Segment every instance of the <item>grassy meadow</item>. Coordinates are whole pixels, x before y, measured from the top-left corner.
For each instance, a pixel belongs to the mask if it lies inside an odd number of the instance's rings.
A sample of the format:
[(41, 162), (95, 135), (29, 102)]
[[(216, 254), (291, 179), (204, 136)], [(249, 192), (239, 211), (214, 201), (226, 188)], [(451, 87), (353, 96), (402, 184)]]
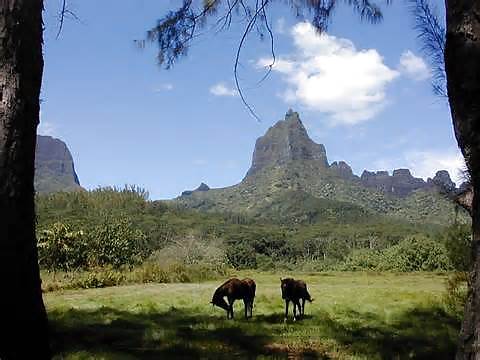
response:
[[(259, 359), (266, 358), (293, 359), (300, 358), (323, 359), (452, 359), (455, 349), (455, 344), (460, 325), (458, 316), (449, 312), (444, 304), (446, 275), (431, 273), (411, 273), (405, 274), (360, 272), (285, 274), (277, 274), (245, 271), (234, 274), (239, 277), (253, 277), (258, 285), (253, 319), (243, 320), (243, 302), (236, 301), (234, 320), (227, 320), (224, 311), (209, 304), (213, 291), (223, 280), (192, 283), (130, 285), (95, 289), (52, 291), (44, 295), (52, 330), (52, 345), (57, 359), (229, 359), (236, 358)], [(306, 318), (294, 323), (291, 317), (284, 323), (284, 305), (280, 295), (279, 276), (293, 275), (306, 281), (314, 302), (306, 304)]]

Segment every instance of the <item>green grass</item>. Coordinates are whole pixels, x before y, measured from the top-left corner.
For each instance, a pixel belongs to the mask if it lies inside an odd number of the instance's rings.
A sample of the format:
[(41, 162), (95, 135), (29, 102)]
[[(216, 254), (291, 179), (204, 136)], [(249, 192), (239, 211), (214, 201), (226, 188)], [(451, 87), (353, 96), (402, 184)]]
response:
[(192, 284), (165, 284), (133, 285), (100, 289), (63, 291), (48, 293), (44, 296), (52, 328), (52, 345), (58, 359), (168, 359), (297, 358), (328, 359), (401, 359), (405, 358), (448, 359), (453, 357), (460, 321), (444, 309), (443, 302), (446, 276), (433, 274), (322, 273), (301, 275), (308, 285), (315, 302), (306, 305), (306, 318), (300, 321), (283, 321), (284, 306), (281, 299), (279, 287), (279, 274), (241, 272), (238, 276), (250, 276), (257, 281), (257, 294), (253, 319), (247, 320), (242, 319), (243, 304), (236, 302), (236, 320), (227, 320), (224, 311), (209, 304), (213, 291), (221, 281)]

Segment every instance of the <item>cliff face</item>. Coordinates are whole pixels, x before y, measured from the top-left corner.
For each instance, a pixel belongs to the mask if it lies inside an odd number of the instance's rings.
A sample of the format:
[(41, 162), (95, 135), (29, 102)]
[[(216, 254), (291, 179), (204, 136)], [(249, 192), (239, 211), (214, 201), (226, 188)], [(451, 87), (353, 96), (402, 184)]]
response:
[(365, 170), (362, 174), (360, 179), (363, 185), (383, 192), (387, 194), (399, 197), (405, 197), (417, 190), (424, 189), (435, 189), (445, 193), (450, 193), (456, 191), (456, 185), (451, 179), (448, 171), (444, 170), (437, 171), (437, 172), (433, 179), (429, 178), (426, 183), (423, 179), (413, 177), (409, 169), (395, 169), (391, 177), (387, 171), (370, 172)]
[(330, 170), (337, 175), (342, 178), (346, 180), (355, 180), (359, 178), (357, 176), (353, 174), (353, 172), (351, 168), (346, 162), (342, 161), (334, 161), (330, 166)]
[(69, 191), (81, 189), (79, 180), (75, 171), (73, 159), (69, 150), (65, 143), (58, 139), (48, 136), (37, 135), (37, 139), (35, 163), (35, 188), (38, 193), (47, 193), (61, 191)]
[(257, 139), (253, 155), (252, 163), (251, 167), (247, 173), (246, 177), (256, 174), (260, 170), (266, 167), (284, 165), (292, 161), (301, 160), (312, 160), (317, 161), (320, 168), (328, 168), (328, 164), (325, 147), (312, 141), (308, 135), (306, 130), (299, 117), (298, 113), (289, 110), (286, 115), (284, 120), (279, 121), (267, 131), (265, 135)]
[(422, 178), (416, 178), (412, 176), (409, 169), (395, 169), (392, 176), (389, 175), (387, 171), (381, 171), (375, 172), (364, 171), (361, 176), (361, 181), (365, 186), (374, 188), (388, 194), (400, 197), (404, 197), (416, 190), (426, 188), (427, 184)]

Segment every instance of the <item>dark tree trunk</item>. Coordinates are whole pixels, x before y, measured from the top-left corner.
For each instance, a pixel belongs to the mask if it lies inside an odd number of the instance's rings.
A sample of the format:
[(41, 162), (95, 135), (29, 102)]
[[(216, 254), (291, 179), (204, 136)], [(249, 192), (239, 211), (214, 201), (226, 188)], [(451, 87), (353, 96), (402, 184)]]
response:
[(47, 319), (42, 297), (37, 255), (35, 232), (34, 190), (33, 184), (36, 130), (39, 119), (39, 99), (43, 68), (42, 47), (42, 20), (43, 0), (0, 0), (0, 279), (0, 359), (46, 359), (50, 358), (47, 328)]
[(471, 175), (471, 179), (474, 191), (472, 209), (472, 221), (473, 239), (472, 254), (474, 263), (471, 275), (471, 285), (465, 310), (457, 355), (457, 359), (480, 359), (480, 190), (480, 47), (480, 0), (446, 0), (447, 33), (445, 58), (448, 92), (455, 133), (459, 146), (465, 158)]

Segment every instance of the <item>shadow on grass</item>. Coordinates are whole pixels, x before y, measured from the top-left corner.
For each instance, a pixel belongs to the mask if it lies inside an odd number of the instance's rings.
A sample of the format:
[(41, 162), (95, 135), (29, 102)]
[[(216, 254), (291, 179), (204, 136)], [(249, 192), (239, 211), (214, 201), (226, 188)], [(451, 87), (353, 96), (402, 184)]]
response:
[(343, 320), (347, 317), (348, 321), (337, 321), (328, 314), (322, 313), (323, 328), (327, 337), (332, 338), (347, 348), (349, 353), (363, 355), (369, 358), (392, 359), (451, 359), (455, 357), (456, 341), (460, 327), (460, 321), (439, 307), (413, 309), (396, 316), (387, 323), (376, 314), (370, 313), (360, 313), (354, 310), (348, 310), (341, 314)]
[[(261, 355), (276, 358), (289, 358), (289, 350), (269, 347), (273, 340), (269, 335), (268, 322), (256, 322), (241, 320), (231, 321), (214, 316), (193, 315), (176, 309), (163, 313), (149, 311), (136, 313), (104, 307), (93, 311), (71, 309), (65, 312), (53, 312), (49, 313), (52, 335), (52, 346), (55, 353), (60, 356), (78, 353), (93, 356), (100, 354), (106, 358), (177, 359), (228, 359), (232, 358), (255, 359)], [(303, 358), (317, 359), (320, 357), (307, 351), (303, 354), (298, 354)]]
[(319, 344), (334, 339), (343, 354), (361, 355), (367, 358), (394, 359), (410, 358), (421, 359), (452, 359), (455, 351), (455, 342), (460, 322), (439, 308), (414, 309), (400, 314), (387, 322), (375, 313), (362, 313), (348, 309), (337, 314), (321, 313), (310, 316), (294, 324), (283, 325), (283, 314), (259, 315), (248, 321), (238, 319), (233, 321), (210, 315), (195, 315), (172, 308), (169, 312), (159, 313), (153, 309), (131, 312), (104, 307), (96, 310), (72, 310), (50, 313), (54, 352), (59, 355), (85, 352), (90, 355), (101, 354), (106, 358), (179, 359), (229, 359), (233, 358), (252, 359), (259, 357), (280, 358), (327, 359), (325, 347), (317, 349), (312, 348), (302, 349), (279, 345), (278, 339), (285, 330), (285, 326), (293, 327), (297, 338)]

